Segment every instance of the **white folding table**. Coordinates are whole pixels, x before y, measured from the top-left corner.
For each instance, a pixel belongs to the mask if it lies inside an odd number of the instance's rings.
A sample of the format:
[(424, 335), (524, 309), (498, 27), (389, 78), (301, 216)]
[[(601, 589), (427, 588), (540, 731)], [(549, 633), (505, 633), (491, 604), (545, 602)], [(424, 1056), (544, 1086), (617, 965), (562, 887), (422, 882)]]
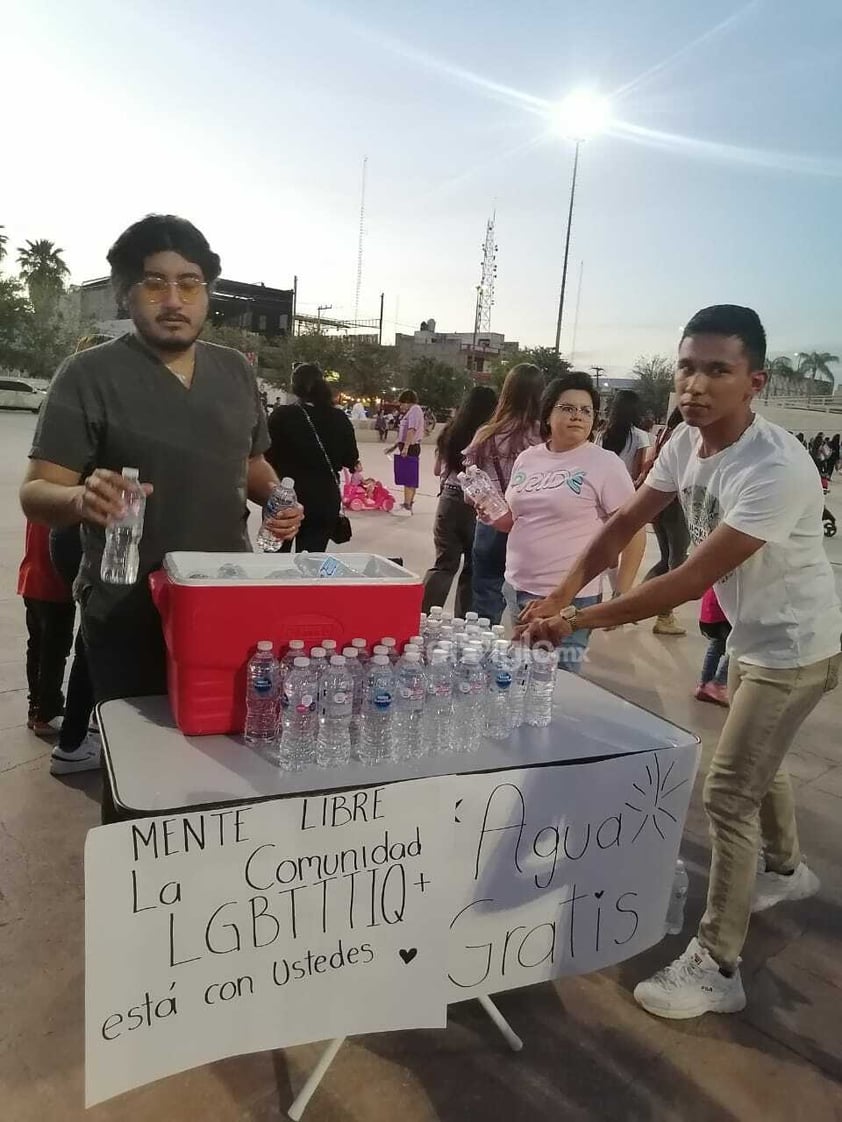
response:
[[(479, 773), (608, 759), (661, 749), (699, 746), (697, 736), (575, 675), (564, 673), (558, 675), (552, 724), (545, 728), (520, 727), (508, 741), (483, 740), (479, 752), (431, 755), (411, 763), (383, 763), (372, 767), (355, 762), (330, 770), (314, 767), (295, 773), (282, 771), (270, 760), (232, 736), (185, 737), (175, 725), (167, 697), (160, 696), (111, 701), (98, 706), (105, 761), (117, 811), (128, 818), (158, 815), (314, 792), (378, 785), (430, 776)], [(298, 1120), (345, 1038), (332, 1040), (288, 1111), (290, 1119)], [(488, 996), (481, 996), (478, 1001), (513, 1051), (521, 1050), (523, 1043)]]

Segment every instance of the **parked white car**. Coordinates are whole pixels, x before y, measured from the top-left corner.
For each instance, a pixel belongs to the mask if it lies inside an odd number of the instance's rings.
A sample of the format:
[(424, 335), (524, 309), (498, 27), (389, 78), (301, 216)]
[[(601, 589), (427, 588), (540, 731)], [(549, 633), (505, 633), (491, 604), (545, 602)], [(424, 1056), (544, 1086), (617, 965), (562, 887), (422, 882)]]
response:
[(0, 378), (0, 409), (27, 410), (37, 414), (46, 396), (45, 391), (36, 388), (24, 381), (17, 379), (6, 379)]

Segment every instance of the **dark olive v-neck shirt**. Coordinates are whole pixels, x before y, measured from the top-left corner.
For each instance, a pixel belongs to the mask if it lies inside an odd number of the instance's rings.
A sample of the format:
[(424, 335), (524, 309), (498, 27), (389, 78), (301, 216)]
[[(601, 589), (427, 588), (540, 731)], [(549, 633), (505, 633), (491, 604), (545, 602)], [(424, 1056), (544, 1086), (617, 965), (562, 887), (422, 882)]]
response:
[[(251, 367), (238, 351), (204, 342), (197, 343), (193, 382), (188, 389), (136, 336), (130, 334), (69, 357), (56, 372), (40, 414), (29, 457), (54, 463), (86, 476), (99, 467), (120, 473), (124, 467), (137, 467), (141, 482), (152, 483), (154, 491), (147, 500), (143, 535), (140, 547), (141, 579), (161, 565), (165, 553), (173, 551), (247, 551), (251, 548), (246, 530), (248, 458), (262, 454), (269, 444), (265, 415)], [(101, 583), (99, 575), (104, 538), (104, 529), (86, 524), (83, 528), (83, 559), (76, 591), (91, 614), (104, 618), (128, 591)]]

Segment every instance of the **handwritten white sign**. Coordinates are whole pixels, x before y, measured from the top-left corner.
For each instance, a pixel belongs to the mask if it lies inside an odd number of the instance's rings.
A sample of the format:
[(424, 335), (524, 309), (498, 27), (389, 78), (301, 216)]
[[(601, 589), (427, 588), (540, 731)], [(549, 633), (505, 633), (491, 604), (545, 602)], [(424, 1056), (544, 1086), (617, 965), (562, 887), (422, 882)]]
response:
[(86, 1101), (89, 1106), (143, 1083), (227, 1056), (348, 1034), (445, 1024), (447, 995), (445, 963), (449, 912), (447, 873), (454, 839), (450, 780), (427, 779), (381, 787), (140, 820), (91, 830), (85, 848), (86, 922)]
[(696, 745), (596, 762), (453, 777), (457, 824), (454, 873), (458, 886), (448, 952), (449, 1001), (456, 1001), (543, 981), (559, 975), (591, 972), (636, 955), (662, 938), (675, 863), (699, 756)]

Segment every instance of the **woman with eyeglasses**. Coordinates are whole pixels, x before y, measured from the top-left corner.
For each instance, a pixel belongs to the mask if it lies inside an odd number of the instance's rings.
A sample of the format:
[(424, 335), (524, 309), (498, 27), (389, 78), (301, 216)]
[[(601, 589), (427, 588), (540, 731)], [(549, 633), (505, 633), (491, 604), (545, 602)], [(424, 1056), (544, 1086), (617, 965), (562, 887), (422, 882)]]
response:
[[(593, 424), (599, 410), (599, 395), (589, 375), (573, 371), (551, 382), (542, 397), (540, 416), (542, 442), (523, 451), (516, 460), (505, 496), (510, 513), (494, 523), (495, 528), (508, 534), (506, 582), (514, 590), (518, 612), (531, 601), (545, 597), (557, 585), (592, 538), (635, 491), (631, 477), (620, 457), (592, 443)], [(578, 631), (565, 639), (559, 651), (559, 667), (579, 674), (590, 632)], [(635, 540), (620, 560), (617, 590), (626, 591), (631, 584), (640, 561), (640, 541)], [(574, 605), (581, 608), (600, 602), (600, 577), (583, 588)]]

